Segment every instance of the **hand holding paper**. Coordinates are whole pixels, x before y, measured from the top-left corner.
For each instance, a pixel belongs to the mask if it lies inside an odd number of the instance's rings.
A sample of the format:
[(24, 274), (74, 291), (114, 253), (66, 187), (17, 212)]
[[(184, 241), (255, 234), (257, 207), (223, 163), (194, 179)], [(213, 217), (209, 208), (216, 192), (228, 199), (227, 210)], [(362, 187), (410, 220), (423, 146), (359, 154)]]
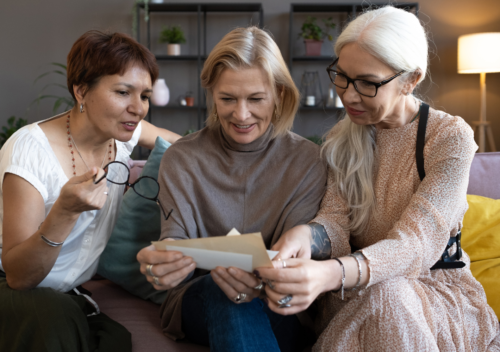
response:
[(196, 263), (196, 267), (201, 269), (212, 270), (218, 266), (227, 267), (233, 266), (248, 272), (252, 272), (256, 267), (273, 267), (271, 260), (278, 252), (271, 251), (267, 251), (260, 233), (256, 233), (240, 235), (234, 228), (225, 236), (194, 239), (180, 240), (173, 242), (159, 241), (153, 243), (157, 250), (166, 250), (182, 252), (186, 256), (191, 256)]

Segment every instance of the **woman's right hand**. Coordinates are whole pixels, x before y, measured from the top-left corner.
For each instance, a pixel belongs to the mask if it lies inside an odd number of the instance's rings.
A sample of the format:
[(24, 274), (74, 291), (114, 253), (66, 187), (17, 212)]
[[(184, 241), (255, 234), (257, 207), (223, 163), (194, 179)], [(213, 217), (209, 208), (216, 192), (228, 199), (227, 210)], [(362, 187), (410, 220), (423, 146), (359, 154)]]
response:
[[(180, 252), (176, 251), (159, 251), (155, 249), (154, 244), (141, 250), (137, 255), (137, 259), (140, 264), (140, 272), (146, 276), (148, 282), (150, 282), (156, 290), (167, 290), (177, 286), (179, 284), (196, 268), (196, 264), (191, 257), (185, 256)], [(155, 276), (150, 276), (147, 271), (147, 266), (152, 264), (151, 273)], [(157, 283), (156, 285), (154, 277), (157, 277)]]
[(86, 211), (101, 209), (104, 205), (106, 201), (108, 188), (105, 179), (97, 184), (94, 184), (94, 175), (98, 180), (98, 176), (102, 175), (104, 171), (101, 168), (93, 167), (83, 175), (72, 177), (62, 188), (59, 196), (56, 202), (61, 209), (73, 214), (79, 214)]
[(271, 250), (279, 251), (276, 257), (281, 259), (298, 258), (311, 259), (311, 231), (309, 225), (298, 225), (285, 232), (276, 243), (272, 246)]

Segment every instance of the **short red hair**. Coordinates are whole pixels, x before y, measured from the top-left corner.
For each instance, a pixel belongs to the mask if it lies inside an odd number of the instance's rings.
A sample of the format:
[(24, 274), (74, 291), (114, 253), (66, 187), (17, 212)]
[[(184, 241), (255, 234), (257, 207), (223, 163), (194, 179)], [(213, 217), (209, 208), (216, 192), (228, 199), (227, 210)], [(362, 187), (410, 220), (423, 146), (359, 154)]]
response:
[(99, 80), (102, 77), (106, 75), (123, 74), (130, 66), (137, 65), (141, 66), (150, 73), (152, 84), (157, 80), (159, 73), (159, 69), (155, 57), (148, 49), (126, 34), (118, 33), (107, 34), (96, 30), (92, 30), (83, 34), (73, 45), (67, 57), (67, 85), (70, 93), (76, 101), (73, 89), (74, 85), (81, 85), (85, 86), (85, 93), (89, 91)]

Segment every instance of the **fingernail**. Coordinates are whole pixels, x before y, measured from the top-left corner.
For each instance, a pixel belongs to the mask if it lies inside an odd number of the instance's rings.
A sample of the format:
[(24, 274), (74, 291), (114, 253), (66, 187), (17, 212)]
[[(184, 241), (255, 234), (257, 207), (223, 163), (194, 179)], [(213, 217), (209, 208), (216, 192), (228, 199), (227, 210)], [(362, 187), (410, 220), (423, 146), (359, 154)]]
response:
[(230, 274), (235, 275), (237, 274), (236, 270), (232, 269), (234, 268), (229, 268), (228, 270)]
[(215, 278), (219, 278), (219, 275), (214, 271), (211, 272), (213, 277)]
[(258, 270), (254, 270), (253, 272), (256, 277), (260, 279), (262, 279)]

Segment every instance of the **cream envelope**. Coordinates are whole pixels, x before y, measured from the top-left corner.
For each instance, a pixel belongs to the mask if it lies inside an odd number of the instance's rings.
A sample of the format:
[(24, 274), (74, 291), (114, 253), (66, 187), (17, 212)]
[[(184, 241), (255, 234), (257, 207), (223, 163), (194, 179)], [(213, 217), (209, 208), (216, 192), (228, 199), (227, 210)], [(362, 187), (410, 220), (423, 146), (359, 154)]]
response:
[(187, 256), (191, 256), (196, 263), (197, 267), (202, 269), (211, 270), (218, 266), (227, 267), (231, 266), (236, 267), (248, 272), (252, 272), (256, 267), (273, 267), (271, 259), (275, 257), (278, 252), (274, 251), (267, 251), (262, 238), (261, 233), (256, 233), (240, 235), (234, 228), (227, 236), (213, 237), (173, 241), (164, 241), (152, 242), (157, 250), (170, 250), (179, 251)]

